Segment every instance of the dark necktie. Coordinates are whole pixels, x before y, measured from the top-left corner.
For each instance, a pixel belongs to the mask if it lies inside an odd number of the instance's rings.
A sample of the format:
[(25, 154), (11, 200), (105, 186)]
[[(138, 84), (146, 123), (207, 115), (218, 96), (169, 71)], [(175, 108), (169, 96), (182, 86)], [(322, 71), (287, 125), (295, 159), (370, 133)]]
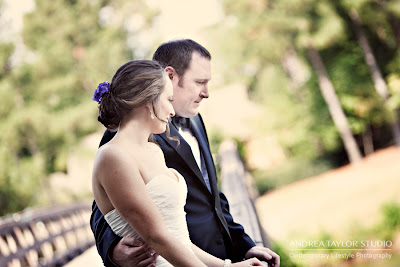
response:
[(190, 128), (190, 120), (191, 119), (178, 116), (174, 116), (172, 119), (172, 124), (174, 124), (178, 129), (180, 128), (184, 129), (186, 128)]

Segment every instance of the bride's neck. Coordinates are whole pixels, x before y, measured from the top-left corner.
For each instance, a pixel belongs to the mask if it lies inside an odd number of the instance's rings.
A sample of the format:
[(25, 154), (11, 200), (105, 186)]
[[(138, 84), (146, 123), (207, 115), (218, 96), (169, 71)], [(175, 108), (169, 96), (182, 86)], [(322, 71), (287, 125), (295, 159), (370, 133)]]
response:
[(141, 116), (136, 116), (138, 117), (131, 118), (128, 120), (124, 120), (122, 121), (117, 134), (119, 137), (129, 141), (129, 142), (134, 143), (139, 145), (143, 145), (148, 143), (148, 139), (151, 133), (150, 125), (149, 124), (147, 119), (147, 121)]

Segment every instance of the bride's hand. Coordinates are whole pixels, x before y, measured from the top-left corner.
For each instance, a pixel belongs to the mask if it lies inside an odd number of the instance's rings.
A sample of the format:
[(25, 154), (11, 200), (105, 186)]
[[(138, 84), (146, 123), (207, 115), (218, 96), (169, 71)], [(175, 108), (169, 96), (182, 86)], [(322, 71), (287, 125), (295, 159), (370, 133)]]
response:
[(251, 258), (244, 261), (235, 263), (230, 266), (235, 267), (239, 267), (256, 266), (269, 266), (264, 264), (261, 261), (256, 258)]

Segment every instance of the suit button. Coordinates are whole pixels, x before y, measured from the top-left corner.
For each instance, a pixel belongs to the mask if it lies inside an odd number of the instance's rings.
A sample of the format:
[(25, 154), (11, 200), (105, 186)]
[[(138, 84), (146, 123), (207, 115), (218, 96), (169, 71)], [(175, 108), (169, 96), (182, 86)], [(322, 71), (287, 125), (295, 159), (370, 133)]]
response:
[(219, 239), (215, 242), (219, 245), (222, 245), (223, 244), (223, 240), (221, 239)]

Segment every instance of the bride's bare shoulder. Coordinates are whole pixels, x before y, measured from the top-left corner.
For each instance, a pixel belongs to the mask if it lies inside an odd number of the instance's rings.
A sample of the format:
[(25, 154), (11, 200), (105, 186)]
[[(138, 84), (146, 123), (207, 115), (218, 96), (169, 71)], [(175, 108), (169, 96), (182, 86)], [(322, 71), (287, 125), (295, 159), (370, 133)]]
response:
[(123, 150), (118, 146), (114, 144), (108, 143), (102, 146), (97, 150), (96, 157), (117, 157), (123, 153)]
[(112, 165), (121, 167), (121, 165), (127, 164), (133, 167), (132, 165), (134, 161), (130, 160), (129, 161), (130, 156), (126, 150), (126, 148), (119, 146), (115, 144), (106, 144), (101, 147), (98, 150), (95, 156), (95, 165), (102, 167)]

